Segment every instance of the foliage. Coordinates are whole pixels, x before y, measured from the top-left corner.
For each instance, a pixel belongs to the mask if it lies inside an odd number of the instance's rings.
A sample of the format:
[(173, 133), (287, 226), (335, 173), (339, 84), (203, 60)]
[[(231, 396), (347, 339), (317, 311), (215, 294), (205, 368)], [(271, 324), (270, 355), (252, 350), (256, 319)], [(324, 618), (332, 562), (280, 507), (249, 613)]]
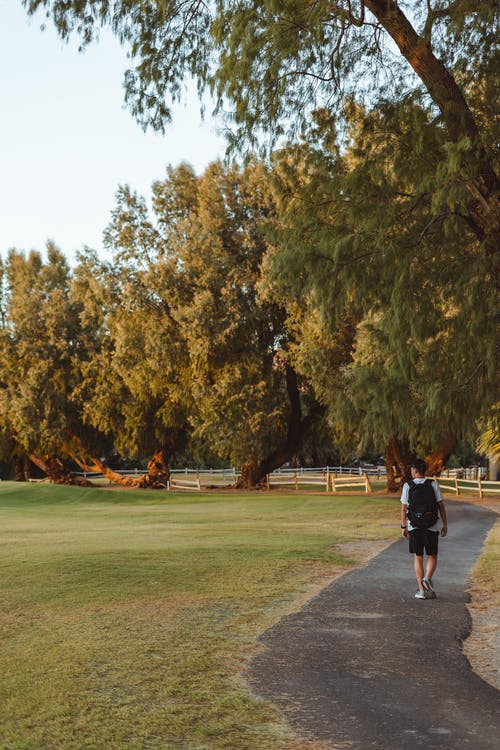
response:
[[(281, 198), (279, 224), (271, 242), (281, 247), (271, 262), (282, 289), (293, 290), (304, 320), (311, 311), (312, 343), (299, 335), (285, 347), (275, 341), (258, 366), (252, 354), (244, 357), (238, 349), (241, 329), (222, 309), (243, 315), (247, 301), (219, 277), (227, 271), (225, 252), (237, 255), (241, 251), (223, 234), (238, 224), (227, 220), (232, 206), (207, 182), (205, 199), (198, 204), (191, 177), (178, 173), (183, 195), (167, 196), (165, 226), (151, 228), (142, 212), (137, 228), (125, 227), (140, 254), (157, 240), (182, 244), (184, 231), (201, 259), (205, 248), (220, 264), (219, 272), (204, 280), (192, 254), (181, 258), (185, 267), (177, 322), (186, 337), (196, 412), (190, 421), (199, 440), (214, 439), (222, 455), (237, 443), (228, 424), (245, 423), (249, 441), (276, 440), (285, 423), (282, 398), (273, 399), (281, 371), (299, 362), (348, 442), (354, 424), (358, 441), (367, 446), (396, 436), (422, 449), (443, 441), (451, 445), (495, 400), (498, 277), (499, 273), (498, 114), (495, 110), (498, 62), (498, 5), (491, 0), (420, 1), (372, 0), (330, 2), (223, 0), (212, 2), (91, 2), (84, 0), (24, 0), (30, 14), (42, 8), (65, 40), (75, 32), (85, 47), (108, 25), (130, 52), (131, 66), (125, 77), (126, 100), (141, 124), (162, 130), (171, 117), (170, 100), (180, 98), (185, 80), (194, 77), (200, 90), (210, 87), (220, 113), (225, 111), (230, 145), (245, 150), (290, 142), (274, 160)], [(327, 339), (326, 358), (336, 364), (328, 373), (313, 343)], [(193, 336), (201, 320), (214, 345), (209, 353), (206, 336)], [(194, 243), (190, 223), (204, 240)], [(261, 403), (256, 413), (247, 404)]]
[[(388, 102), (374, 112), (351, 107), (348, 114), (349, 142), (341, 150), (333, 120), (326, 111), (316, 113), (316, 125), (302, 145), (292, 146), (275, 155), (275, 175), (280, 219), (272, 238), (277, 249), (268, 261), (274, 281), (288, 294), (309, 298), (318, 311), (310, 320), (308, 335), (302, 339), (298, 350), (299, 366), (344, 431), (353, 425), (358, 451), (388, 441), (391, 436), (409, 437), (415, 450), (427, 451), (451, 434), (456, 440), (495, 399), (497, 349), (495, 331), (496, 289), (489, 262), (458, 211), (446, 201), (439, 160), (446, 146), (444, 130), (434, 127), (430, 113), (417, 102), (407, 101), (403, 109)], [(331, 357), (336, 357), (336, 366), (329, 366)]]
[[(268, 247), (261, 228), (274, 211), (267, 173), (263, 165), (251, 164), (242, 170), (213, 163), (199, 179), (187, 165), (167, 169), (166, 179), (153, 185), (153, 221), (147, 215), (144, 202), (123, 189), (106, 239), (115, 256), (114, 271), (121, 279), (118, 308), (110, 325), (116, 338), (112, 366), (116, 373), (120, 367), (120, 338), (129, 353), (120, 380), (136, 378), (138, 395), (146, 382), (164, 389), (174, 387), (186, 418), (193, 429), (192, 451), (211, 451), (236, 465), (258, 463), (285, 438), (290, 407), (286, 372), (289, 335), (285, 324), (286, 312), (281, 303), (259, 294), (261, 263)], [(155, 323), (155, 309), (164, 317), (166, 328)], [(125, 304), (133, 288), (136, 308)], [(129, 358), (137, 356), (137, 372)], [(161, 368), (155, 376), (151, 367)], [(150, 340), (148, 352), (142, 347)], [(118, 403), (128, 403), (122, 396)]]
[[(410, 91), (429, 89), (429, 81), (418, 82), (409, 66), (418, 66), (412, 55), (421, 44), (420, 57), (439, 61), (454, 73), (463, 90), (483, 88), (490, 93), (496, 71), (497, 53), (495, 42), (497, 7), (492, 0), (445, 3), (372, 1), (364, 2), (316, 2), (269, 0), (257, 3), (252, 0), (220, 0), (212, 3), (192, 2), (91, 2), (87, 0), (23, 0), (29, 13), (43, 8), (64, 40), (76, 33), (83, 48), (98, 37), (100, 28), (108, 26), (129, 50), (132, 66), (126, 75), (126, 96), (136, 114), (143, 123), (160, 128), (172, 117), (168, 101), (180, 97), (185, 76), (196, 77), (200, 87), (211, 84), (220, 99), (220, 108), (232, 104), (235, 123), (244, 127), (246, 136), (265, 131), (272, 141), (285, 132), (298, 132), (309, 120), (311, 109), (326, 101), (332, 106), (354, 94), (358, 100), (373, 101), (374, 89), (400, 98)], [(407, 48), (396, 49), (403, 31), (408, 37)], [(450, 76), (449, 91), (458, 84)], [(446, 105), (439, 101), (442, 112)]]
[(480, 452), (486, 455), (500, 459), (500, 403), (496, 402), (490, 412), (483, 418), (480, 424), (481, 432), (478, 440), (477, 447)]
[[(135, 262), (131, 252), (137, 239), (130, 226), (130, 233), (124, 242), (123, 252), (113, 264), (101, 263), (92, 253), (82, 257), (75, 271), (73, 287), (75, 296), (81, 300), (82, 311), (95, 338), (91, 356), (80, 362), (81, 378), (75, 397), (87, 422), (112, 437), (119, 454), (135, 458), (146, 458), (156, 450), (164, 450), (167, 457), (184, 444), (187, 427), (183, 376), (187, 365), (185, 351), (167, 302), (154, 278), (155, 269), (141, 261)], [(131, 216), (136, 209), (141, 210), (139, 199), (124, 188), (118, 195), (119, 206)]]
[(8, 436), (7, 448), (13, 452), (13, 438), (18, 449), (28, 454), (68, 455), (70, 436), (89, 437), (97, 449), (103, 445), (102, 437), (93, 431), (86, 430), (70, 396), (77, 383), (77, 363), (83, 355), (79, 304), (71, 299), (71, 274), (66, 259), (52, 243), (47, 247), (47, 261), (44, 262), (40, 253), (33, 251), (27, 256), (15, 250), (10, 251), (4, 266), (5, 282), (5, 295), (2, 316), (0, 378), (0, 410), (4, 434)]
[(425, 97), (436, 123), (443, 123), (450, 147), (441, 162), (442, 172), (461, 176), (465, 193), (461, 209), (492, 263), (495, 277), (499, 276), (498, 251), (500, 218), (497, 169), (498, 120), (493, 109), (499, 55), (495, 37), (499, 17), (497, 4), (490, 0), (475, 3), (465, 0), (449, 3), (399, 2), (395, 0), (319, 1), (285, 0), (219, 0), (208, 4), (194, 0), (187, 2), (91, 2), (84, 0), (24, 0), (29, 13), (43, 7), (64, 39), (75, 30), (85, 46), (97, 35), (100, 26), (109, 26), (128, 49), (135, 66), (125, 74), (126, 97), (140, 123), (162, 129), (171, 116), (168, 98), (178, 99), (186, 76), (195, 77), (200, 91), (209, 85), (216, 96), (219, 110), (230, 108), (235, 131), (230, 138), (238, 145), (243, 141), (255, 148), (264, 139), (273, 146), (284, 133), (294, 138), (311, 123), (311, 112), (323, 106), (341, 116), (341, 104), (348, 99), (366, 107), (386, 99), (403, 104), (408, 96)]

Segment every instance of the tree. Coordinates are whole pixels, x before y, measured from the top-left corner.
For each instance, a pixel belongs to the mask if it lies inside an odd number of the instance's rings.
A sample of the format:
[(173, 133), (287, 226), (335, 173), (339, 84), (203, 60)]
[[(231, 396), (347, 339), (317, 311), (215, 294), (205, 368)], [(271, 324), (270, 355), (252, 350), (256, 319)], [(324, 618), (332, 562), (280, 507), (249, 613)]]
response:
[(15, 250), (11, 250), (4, 268), (5, 281), (2, 313), (0, 379), (0, 411), (3, 433), (7, 438), (7, 448), (14, 458), (24, 463), (27, 456), (54, 481), (69, 482), (73, 481), (62, 459), (71, 455), (71, 445), (75, 436), (80, 440), (91, 440), (95, 447), (102, 449), (105, 443), (100, 435), (85, 428), (71, 398), (76, 383), (74, 366), (81, 349), (79, 309), (70, 298), (71, 276), (69, 267), (63, 255), (53, 244), (49, 242), (46, 263), (38, 252), (33, 251), (27, 256)]
[(80, 301), (85, 322), (85, 329), (93, 339), (86, 358), (80, 362), (81, 383), (77, 396), (85, 420), (103, 433), (112, 436), (115, 447), (122, 456), (142, 460), (149, 456), (148, 475), (129, 481), (135, 484), (152, 486), (156, 484), (164, 485), (168, 479), (170, 458), (184, 448), (190, 431), (186, 409), (189, 402), (188, 355), (178, 324), (173, 315), (171, 297), (177, 274), (174, 264), (162, 261), (164, 251), (157, 231), (148, 220), (145, 202), (127, 188), (120, 188), (112, 221), (106, 232), (108, 248), (115, 252), (112, 264), (100, 262), (93, 252), (82, 257), (75, 271), (74, 294)]
[(23, 0), (30, 14), (44, 7), (64, 39), (76, 31), (84, 45), (89, 44), (103, 26), (109, 26), (128, 49), (135, 66), (125, 74), (126, 99), (140, 123), (162, 129), (172, 116), (167, 97), (179, 98), (186, 76), (194, 76), (200, 90), (209, 85), (217, 97), (219, 111), (232, 106), (231, 117), (235, 126), (234, 141), (244, 139), (252, 145), (265, 133), (271, 143), (285, 133), (294, 134), (310, 123), (311, 112), (321, 103), (341, 116), (340, 102), (349, 99), (373, 105), (378, 97), (404, 103), (409, 94), (425, 95), (434, 114), (436, 127), (443, 126), (448, 144), (440, 161), (443, 180), (449, 185), (442, 197), (460, 216), (464, 229), (480, 241), (493, 275), (498, 284), (499, 212), (497, 167), (493, 144), (497, 143), (494, 107), (498, 59), (495, 41), (498, 21), (498, 5), (492, 0), (472, 0), (402, 2), (397, 0), (350, 0), (305, 2), (301, 0), (220, 0), (210, 3), (188, 0), (184, 2), (118, 2), (77, 0)]
[[(135, 288), (141, 287), (150, 301), (143, 326), (134, 321), (133, 310), (126, 306), (127, 330), (131, 325), (145, 341), (150, 334), (162, 351), (163, 387), (175, 377), (181, 379), (176, 389), (192, 429), (191, 448), (193, 452), (213, 451), (220, 457), (242, 467), (243, 485), (252, 487), (269, 472), (292, 457), (317, 416), (318, 405), (303, 380), (299, 379), (288, 358), (289, 336), (286, 324), (287, 313), (281, 301), (259, 294), (262, 260), (268, 248), (261, 226), (275, 212), (265, 166), (251, 163), (243, 170), (214, 163), (198, 178), (187, 164), (168, 169), (166, 179), (153, 185), (153, 222), (144, 212), (144, 202), (122, 191), (107, 240), (126, 271), (122, 276)], [(167, 331), (151, 324), (154, 305), (164, 310), (173, 327)], [(121, 309), (130, 297), (119, 294)], [(178, 346), (179, 358), (167, 364)], [(141, 377), (142, 388), (153, 379)], [(151, 367), (146, 361), (139, 368)], [(134, 371), (128, 366), (129, 379)]]
[[(370, 113), (351, 106), (342, 148), (329, 112), (316, 112), (316, 126), (302, 145), (284, 149), (275, 155), (275, 180), (280, 215), (273, 236), (275, 249), (269, 264), (275, 281), (287, 295), (310, 298), (321, 315), (316, 317), (316, 334), (302, 341), (299, 370), (310, 379), (318, 395), (345, 432), (354, 431), (358, 450), (378, 444), (385, 445), (389, 478), (393, 467), (403, 477), (416, 450), (427, 452), (437, 472), (465, 431), (474, 432), (476, 419), (494, 403), (498, 348), (495, 332), (496, 299), (488, 261), (477, 242), (464, 234), (452, 210), (435, 217), (436, 184), (440, 181), (440, 155), (446, 146), (444, 130), (434, 127), (431, 115), (420, 103), (407, 101), (404, 109), (390, 103)], [(336, 339), (349, 323), (351, 334), (337, 367), (326, 366), (337, 347)]]

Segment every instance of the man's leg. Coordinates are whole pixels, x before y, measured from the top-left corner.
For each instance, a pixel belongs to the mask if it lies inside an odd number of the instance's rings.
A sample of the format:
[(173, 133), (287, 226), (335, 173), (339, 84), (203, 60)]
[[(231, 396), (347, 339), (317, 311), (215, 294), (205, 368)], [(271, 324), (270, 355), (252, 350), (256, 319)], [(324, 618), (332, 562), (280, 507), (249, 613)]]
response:
[(438, 542), (439, 536), (438, 532), (431, 531), (429, 530), (426, 535), (425, 544), (425, 552), (427, 553), (426, 570), (426, 576), (423, 580), (423, 587), (431, 596), (431, 598), (435, 598), (436, 595), (432, 583), (432, 577), (437, 567), (438, 551)]
[(424, 576), (424, 572), (423, 555), (414, 554), (414, 566), (415, 574), (418, 584), (420, 590), (423, 590), (422, 584), (422, 580)]
[(431, 581), (437, 566), (437, 555), (428, 555), (426, 563), (426, 576), (425, 576), (427, 580)]

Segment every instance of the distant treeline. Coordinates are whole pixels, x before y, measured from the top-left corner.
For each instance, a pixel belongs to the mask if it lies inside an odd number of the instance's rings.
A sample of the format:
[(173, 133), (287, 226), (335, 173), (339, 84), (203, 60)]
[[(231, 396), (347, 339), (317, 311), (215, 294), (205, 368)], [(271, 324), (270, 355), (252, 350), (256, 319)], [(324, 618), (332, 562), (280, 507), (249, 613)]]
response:
[[(438, 471), (464, 438), (475, 439), (490, 418), (495, 400), (494, 337), (487, 334), (494, 303), (484, 257), (459, 220), (435, 223), (432, 228), (432, 196), (417, 195), (422, 155), (403, 155), (367, 130), (372, 119), (381, 120), (382, 113), (355, 112), (352, 125), (357, 134), (342, 154), (333, 141), (329, 122), (323, 123), (322, 141), (275, 152), (271, 165), (254, 159), (244, 167), (214, 163), (199, 177), (186, 165), (168, 169), (166, 178), (153, 186), (150, 204), (126, 187), (120, 188), (105, 239), (112, 261), (104, 261), (87, 248), (73, 269), (53, 243), (44, 254), (11, 250), (1, 267), (0, 390), (1, 459), (23, 479), (30, 461), (55, 481), (72, 481), (68, 466), (104, 473), (120, 482), (160, 487), (167, 479), (171, 460), (186, 457), (211, 466), (222, 460), (241, 467), (240, 486), (255, 486), (269, 473), (289, 460), (315, 465), (335, 464), (347, 456), (385, 454), (389, 489), (394, 489), (416, 452), (428, 456), (432, 472)], [(118, 457), (149, 461), (144, 476), (124, 478), (112, 471)], [(439, 138), (428, 147), (440, 148)]]

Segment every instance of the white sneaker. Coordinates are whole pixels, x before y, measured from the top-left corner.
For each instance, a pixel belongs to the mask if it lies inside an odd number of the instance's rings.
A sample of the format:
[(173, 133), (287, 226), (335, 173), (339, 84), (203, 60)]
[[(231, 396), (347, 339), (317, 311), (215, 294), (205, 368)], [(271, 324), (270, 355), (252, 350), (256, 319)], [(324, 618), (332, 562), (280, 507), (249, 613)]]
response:
[(436, 594), (430, 579), (429, 579), (425, 577), (422, 580), (422, 586), (424, 590), (427, 594), (427, 598), (436, 598)]
[(420, 589), (416, 592), (415, 597), (415, 598), (420, 599), (425, 599), (429, 598), (427, 594), (424, 590), (420, 590)]

